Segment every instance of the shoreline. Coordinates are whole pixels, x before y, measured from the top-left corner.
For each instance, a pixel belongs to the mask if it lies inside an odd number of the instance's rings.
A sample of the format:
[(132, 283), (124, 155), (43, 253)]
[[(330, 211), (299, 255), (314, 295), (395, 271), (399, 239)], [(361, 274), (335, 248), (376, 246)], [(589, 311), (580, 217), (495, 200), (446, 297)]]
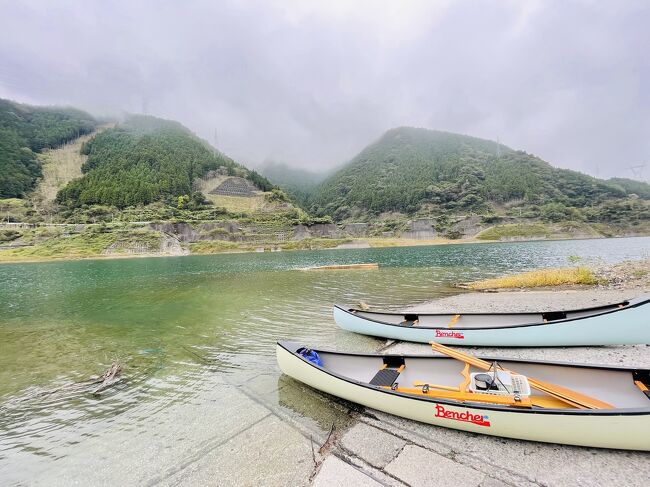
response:
[[(620, 479), (625, 471), (625, 485), (642, 485), (650, 475), (650, 463), (645, 452), (599, 449), (501, 438), (423, 424), (368, 408), (362, 408), (355, 423), (334, 442), (314, 480), (313, 485), (350, 484), (384, 485), (453, 485), (464, 479), (463, 485), (482, 486), (516, 485), (541, 486), (582, 485), (586, 479), (596, 485), (622, 485)], [(577, 308), (615, 302), (640, 294), (634, 283), (628, 282), (620, 288), (547, 288), (543, 290), (509, 290), (496, 293), (463, 292), (414, 306), (408, 310), (424, 312), (449, 312), (450, 308), (461, 312), (492, 311), (522, 312), (542, 309)], [(626, 346), (522, 348), (486, 347), (461, 347), (467, 353), (502, 358), (641, 367), (650, 367), (650, 345), (624, 345)], [(424, 344), (380, 339), (374, 353), (431, 356), (431, 346)], [(500, 468), (494, 457), (495, 450), (509, 460), (507, 469)], [(596, 453), (599, 459), (599, 471), (593, 471), (593, 460)], [(431, 472), (430, 465), (444, 465), (444, 469)], [(650, 292), (650, 284), (643, 291)], [(376, 445), (383, 445), (378, 452)]]
[[(211, 377), (223, 377), (201, 389), (191, 398), (192, 408), (180, 401), (163, 410), (165, 415), (151, 414), (134, 422), (127, 414), (119, 417), (129, 427), (127, 436), (118, 428), (106, 428), (106, 432), (43, 470), (35, 469), (35, 482), (63, 484), (84, 475), (89, 483), (101, 483), (106, 457), (120, 467), (115, 483), (132, 482), (171, 485), (209, 485), (216, 477), (226, 484), (310, 485), (316, 487), (335, 485), (360, 485), (378, 487), (382, 485), (464, 485), (472, 487), (526, 486), (543, 487), (584, 484), (586, 480), (595, 485), (644, 485), (650, 475), (650, 464), (647, 452), (609, 450), (541, 443), (481, 435), (419, 423), (333, 398), (282, 375), (274, 364), (268, 368), (240, 374), (218, 373), (209, 365), (199, 365)], [(459, 289), (457, 294), (418, 305), (432, 310), (456, 307), (468, 311), (492, 306), (499, 311), (594, 305), (598, 302), (610, 303), (639, 293), (627, 280), (620, 289), (593, 287), (586, 288), (502, 291), (497, 293), (469, 292)], [(645, 345), (630, 346), (530, 348), (464, 348), (473, 355), (642, 367), (650, 367), (650, 349)], [(428, 345), (367, 338), (355, 348), (360, 352), (432, 355)], [(174, 445), (164, 457), (153, 445)], [(246, 463), (261, 458), (255, 469), (240, 468)], [(126, 439), (132, 442), (128, 449), (114, 449)], [(335, 327), (330, 315), (322, 325)], [(228, 428), (232, 417), (238, 418), (236, 427)], [(203, 426), (205, 417), (210, 418), (210, 429)], [(180, 438), (198, 438), (192, 441), (176, 441)], [(127, 255), (104, 258), (139, 257)]]
[(453, 245), (474, 245), (520, 243), (529, 242), (545, 242), (595, 240), (619, 238), (643, 238), (647, 235), (635, 235), (631, 236), (593, 237), (542, 239), (494, 240), (481, 240), (473, 238), (451, 240), (447, 239), (436, 239), (424, 240), (389, 238), (370, 238), (350, 239), (354, 242), (364, 242), (369, 245), (365, 247), (346, 247), (344, 243), (336, 247), (322, 247), (306, 249), (294, 248), (275, 250), (265, 250), (277, 248), (277, 244), (268, 244), (268, 246), (260, 246), (256, 248), (264, 248), (264, 252), (250, 248), (230, 248), (217, 252), (195, 253), (154, 253), (112, 254), (108, 255), (98, 254), (83, 256), (66, 255), (37, 258), (28, 258), (5, 259), (2, 253), (6, 248), (0, 250), (0, 265), (7, 264), (14, 264), (60, 262), (88, 260), (101, 260), (151, 258), (180, 257), (231, 254), (255, 253), (290, 252), (296, 251), (347, 250), (362, 250), (384, 248), (398, 248)]
[[(551, 269), (546, 269), (502, 276), (500, 277), (466, 283), (457, 284), (457, 288), (480, 293), (500, 294), (511, 292), (526, 292), (545, 291), (552, 292), (590, 290), (632, 289), (647, 288), (646, 292), (650, 292), (650, 258), (633, 259), (613, 264), (580, 265), (579, 267)], [(526, 282), (520, 278), (541, 272), (545, 272), (579, 270), (579, 268), (589, 273), (590, 283), (573, 283), (567, 282), (563, 284), (547, 285)], [(502, 281), (519, 282), (520, 285), (499, 285)]]

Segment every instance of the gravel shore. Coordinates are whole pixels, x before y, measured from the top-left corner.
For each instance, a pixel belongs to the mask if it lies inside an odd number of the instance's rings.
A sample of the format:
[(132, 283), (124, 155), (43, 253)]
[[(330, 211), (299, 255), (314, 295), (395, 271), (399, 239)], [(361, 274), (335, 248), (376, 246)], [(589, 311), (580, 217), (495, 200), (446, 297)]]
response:
[(646, 293), (650, 287), (650, 259), (628, 261), (615, 265), (605, 265), (595, 266), (593, 270), (597, 278), (607, 282), (600, 287), (611, 289), (631, 290), (632, 291), (636, 289), (645, 289)]

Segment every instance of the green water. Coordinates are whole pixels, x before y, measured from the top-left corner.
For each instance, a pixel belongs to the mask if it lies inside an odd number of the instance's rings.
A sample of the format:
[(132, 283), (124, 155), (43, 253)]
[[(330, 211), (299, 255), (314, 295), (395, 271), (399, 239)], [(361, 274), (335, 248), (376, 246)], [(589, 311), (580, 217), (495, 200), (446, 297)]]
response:
[[(338, 330), (331, 319), (331, 303), (366, 303), (387, 308), (417, 303), (458, 292), (450, 286), (454, 283), (536, 268), (568, 265), (568, 256), (611, 262), (650, 256), (650, 238), (621, 239), (343, 250), (94, 261), (2, 265), (0, 269), (0, 479), (25, 481), (55, 460), (79, 454), (81, 439), (95, 435), (108, 425), (126, 430), (141, 418), (151, 418), (172, 405), (192, 407), (214, 384), (239, 383), (259, 372), (278, 382), (274, 353), (274, 341), (285, 338), (347, 350), (372, 350), (381, 342)], [(100, 398), (68, 389), (42, 394), (101, 373), (115, 360), (123, 364), (125, 380)], [(377, 261), (381, 270), (302, 272), (304, 266)], [(279, 408), (303, 409), (299, 395), (290, 399), (277, 398)], [(307, 416), (319, 423), (319, 415), (328, 413), (310, 407)]]

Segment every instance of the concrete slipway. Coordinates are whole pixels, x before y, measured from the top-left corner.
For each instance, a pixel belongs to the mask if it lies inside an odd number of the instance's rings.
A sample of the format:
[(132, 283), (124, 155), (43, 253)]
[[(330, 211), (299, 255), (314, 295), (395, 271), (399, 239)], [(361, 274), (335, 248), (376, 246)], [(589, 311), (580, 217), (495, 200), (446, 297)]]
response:
[[(105, 431), (98, 440), (89, 440), (83, 456), (62, 458), (36, 476), (36, 485), (161, 485), (166, 486), (225, 485), (276, 486), (312, 485), (316, 486), (441, 485), (493, 487), (505, 485), (530, 486), (647, 486), (650, 478), (650, 457), (648, 453), (602, 450), (502, 439), (424, 425), (353, 405), (325, 395), (284, 376), (270, 366), (268, 372), (258, 375), (225, 376), (197, 395), (192, 408), (169, 406), (154, 418), (133, 424), (133, 433), (126, 442), (124, 434)], [(428, 304), (424, 308), (432, 310), (453, 306), (462, 311), (477, 309), (500, 309), (525, 310), (532, 307), (559, 308), (605, 303), (640, 294), (649, 289), (628, 289), (484, 294), (463, 294)], [(650, 367), (650, 346), (637, 346), (558, 349), (481, 349), (482, 354)], [(374, 346), (393, 352), (431, 354), (426, 345), (377, 341)], [(127, 411), (115, 421), (131, 422)], [(242, 420), (235, 424), (230, 419), (235, 413)], [(331, 423), (336, 427), (328, 439)]]

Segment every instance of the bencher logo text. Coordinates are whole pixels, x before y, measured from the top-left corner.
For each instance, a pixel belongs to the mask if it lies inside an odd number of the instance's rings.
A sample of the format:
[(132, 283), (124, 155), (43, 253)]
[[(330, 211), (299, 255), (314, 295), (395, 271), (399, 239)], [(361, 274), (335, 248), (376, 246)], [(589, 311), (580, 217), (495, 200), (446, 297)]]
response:
[(464, 339), (464, 335), (463, 332), (449, 331), (440, 330), (436, 330), (436, 338), (441, 338), (439, 337), (448, 338)]
[(456, 421), (467, 422), (481, 426), (491, 427), (491, 424), (487, 416), (471, 413), (470, 411), (458, 412), (445, 409), (443, 405), (437, 404), (435, 417), (454, 420)]

